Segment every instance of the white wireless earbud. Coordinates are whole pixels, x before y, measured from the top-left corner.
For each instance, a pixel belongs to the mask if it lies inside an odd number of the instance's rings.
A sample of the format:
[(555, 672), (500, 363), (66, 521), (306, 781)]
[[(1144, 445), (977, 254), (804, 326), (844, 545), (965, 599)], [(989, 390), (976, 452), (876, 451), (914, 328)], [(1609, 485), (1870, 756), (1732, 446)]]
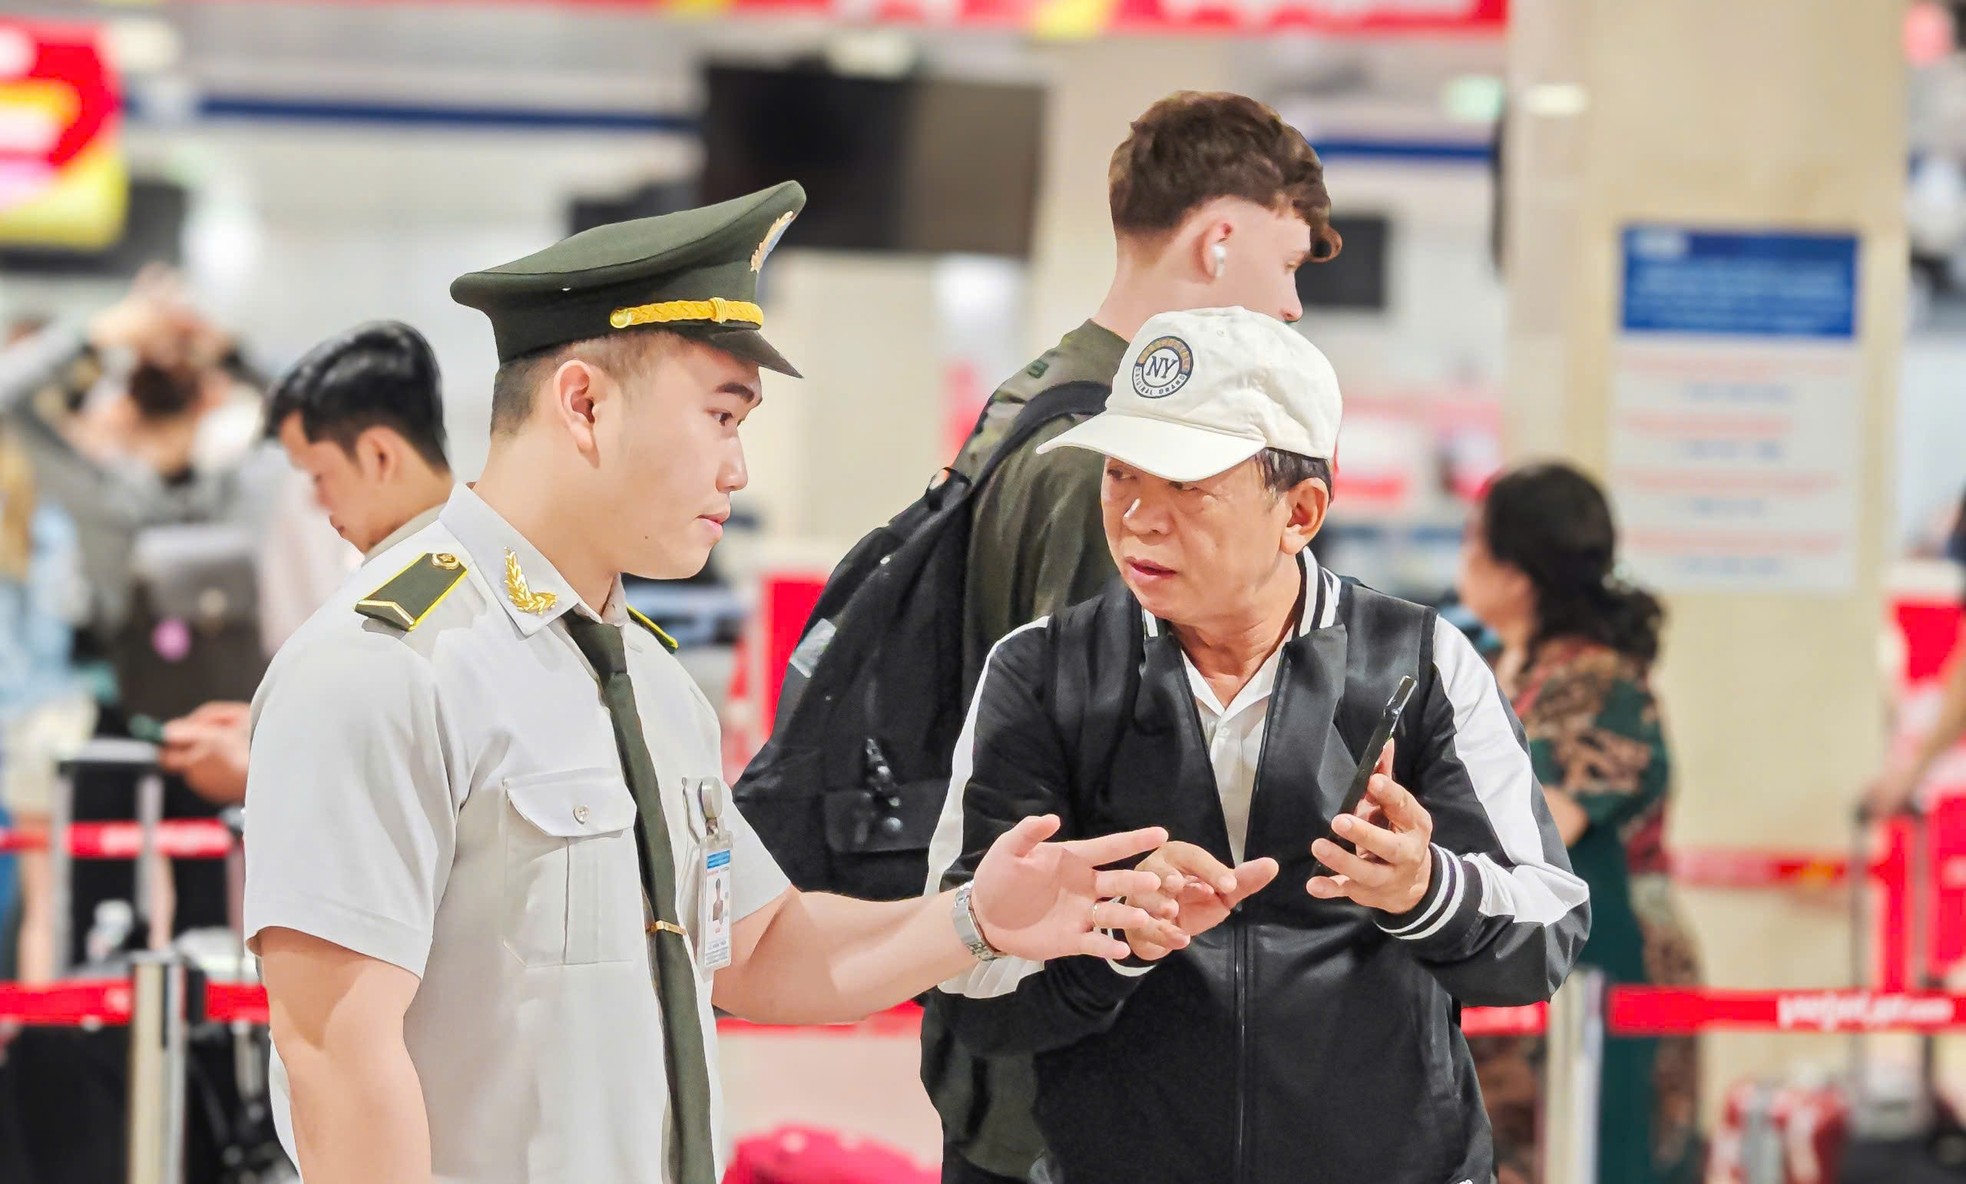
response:
[(1224, 243), (1216, 243), (1211, 247), (1212, 273), (1214, 278), (1221, 278), (1226, 268), (1228, 251)]

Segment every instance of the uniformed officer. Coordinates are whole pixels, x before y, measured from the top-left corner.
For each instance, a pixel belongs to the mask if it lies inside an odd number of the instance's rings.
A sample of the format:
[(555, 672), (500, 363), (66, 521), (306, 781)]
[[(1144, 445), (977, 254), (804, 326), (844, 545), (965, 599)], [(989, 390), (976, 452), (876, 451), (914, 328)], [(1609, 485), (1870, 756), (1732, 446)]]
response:
[(490, 317), (502, 366), (494, 382), (492, 447), (480, 482), (455, 492), (436, 522), (370, 561), (354, 592), (322, 609), (279, 653), (257, 697), (249, 792), (247, 925), (271, 998), (277, 1120), (308, 1184), (420, 1181), (715, 1184), (719, 1142), (712, 1006), (766, 1022), (840, 1022), (895, 1004), (1002, 952), (1029, 958), (1126, 954), (1105, 928), (1143, 927), (1180, 942), (1179, 932), (1112, 898), (1153, 888), (1153, 875), (1096, 869), (1163, 843), (1158, 829), (1069, 844), (1044, 843), (1058, 820), (1030, 818), (986, 856), (969, 892), (880, 904), (795, 892), (732, 805), (720, 780), (716, 718), (657, 628), (625, 607), (619, 573), (678, 579), (700, 570), (746, 477), (737, 429), (760, 402), (759, 367), (795, 374), (761, 334), (756, 274), (804, 199), (793, 183), (721, 205), (590, 230), (522, 260), (459, 278), (452, 295)]

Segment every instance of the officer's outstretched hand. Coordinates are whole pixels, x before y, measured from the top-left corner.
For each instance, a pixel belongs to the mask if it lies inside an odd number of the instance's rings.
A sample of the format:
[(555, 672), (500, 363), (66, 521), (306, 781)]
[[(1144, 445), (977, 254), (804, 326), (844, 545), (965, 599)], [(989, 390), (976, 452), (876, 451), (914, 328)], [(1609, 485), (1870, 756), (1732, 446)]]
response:
[(1037, 961), (1079, 954), (1121, 959), (1129, 953), (1126, 944), (1101, 930), (1138, 929), (1167, 942), (1186, 942), (1171, 922), (1151, 917), (1143, 910), (1115, 898), (1154, 892), (1162, 882), (1153, 872), (1100, 868), (1151, 851), (1168, 841), (1167, 831), (1159, 827), (1070, 842), (1045, 842), (1061, 825), (1055, 814), (1024, 819), (994, 843), (976, 868), (971, 900), (983, 936), (997, 951)]
[(1337, 834), (1357, 847), (1356, 855), (1328, 839), (1319, 838), (1311, 846), (1311, 853), (1335, 874), (1310, 878), (1307, 887), (1310, 894), (1321, 899), (1348, 898), (1361, 905), (1395, 915), (1405, 914), (1420, 903), (1430, 886), (1433, 862), (1431, 851), (1432, 819), (1413, 795), (1390, 777), (1394, 747), (1389, 744), (1368, 784), (1367, 796), (1356, 815), (1341, 815), (1333, 824)]
[(1128, 901), (1157, 918), (1172, 918), (1184, 939), (1174, 946), (1158, 940), (1155, 934), (1128, 930), (1127, 941), (1135, 957), (1150, 961), (1159, 959), (1221, 923), (1245, 899), (1266, 887), (1280, 871), (1276, 860), (1264, 857), (1230, 868), (1200, 846), (1172, 840), (1141, 862), (1139, 869), (1156, 873), (1162, 882), (1154, 893), (1130, 896)]

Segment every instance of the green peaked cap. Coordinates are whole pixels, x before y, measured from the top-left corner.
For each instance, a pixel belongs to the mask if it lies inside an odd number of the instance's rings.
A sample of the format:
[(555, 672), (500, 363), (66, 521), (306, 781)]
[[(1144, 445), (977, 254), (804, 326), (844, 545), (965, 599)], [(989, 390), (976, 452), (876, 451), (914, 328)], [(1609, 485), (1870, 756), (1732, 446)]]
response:
[(769, 189), (709, 206), (591, 228), (523, 258), (458, 277), (449, 288), (454, 301), (484, 312), (491, 322), (500, 363), (550, 348), (642, 327), (659, 327), (696, 339), (774, 371), (798, 378), (798, 371), (762, 336), (763, 315), (756, 303), (758, 276), (766, 257), (805, 204), (805, 192), (797, 182), (787, 182)]

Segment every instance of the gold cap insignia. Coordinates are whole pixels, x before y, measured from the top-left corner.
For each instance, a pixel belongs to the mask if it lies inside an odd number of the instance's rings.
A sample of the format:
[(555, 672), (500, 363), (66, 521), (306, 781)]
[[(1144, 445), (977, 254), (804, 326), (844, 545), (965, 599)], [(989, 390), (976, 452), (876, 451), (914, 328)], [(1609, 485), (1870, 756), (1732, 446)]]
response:
[(776, 219), (754, 252), (751, 259), (750, 268), (755, 273), (760, 271), (765, 261), (780, 239), (797, 215), (797, 211), (787, 211)]
[(511, 603), (521, 611), (537, 615), (550, 611), (557, 602), (557, 595), (551, 591), (535, 592), (531, 590), (519, 564), (517, 556), (509, 549), (505, 552), (506, 590)]

